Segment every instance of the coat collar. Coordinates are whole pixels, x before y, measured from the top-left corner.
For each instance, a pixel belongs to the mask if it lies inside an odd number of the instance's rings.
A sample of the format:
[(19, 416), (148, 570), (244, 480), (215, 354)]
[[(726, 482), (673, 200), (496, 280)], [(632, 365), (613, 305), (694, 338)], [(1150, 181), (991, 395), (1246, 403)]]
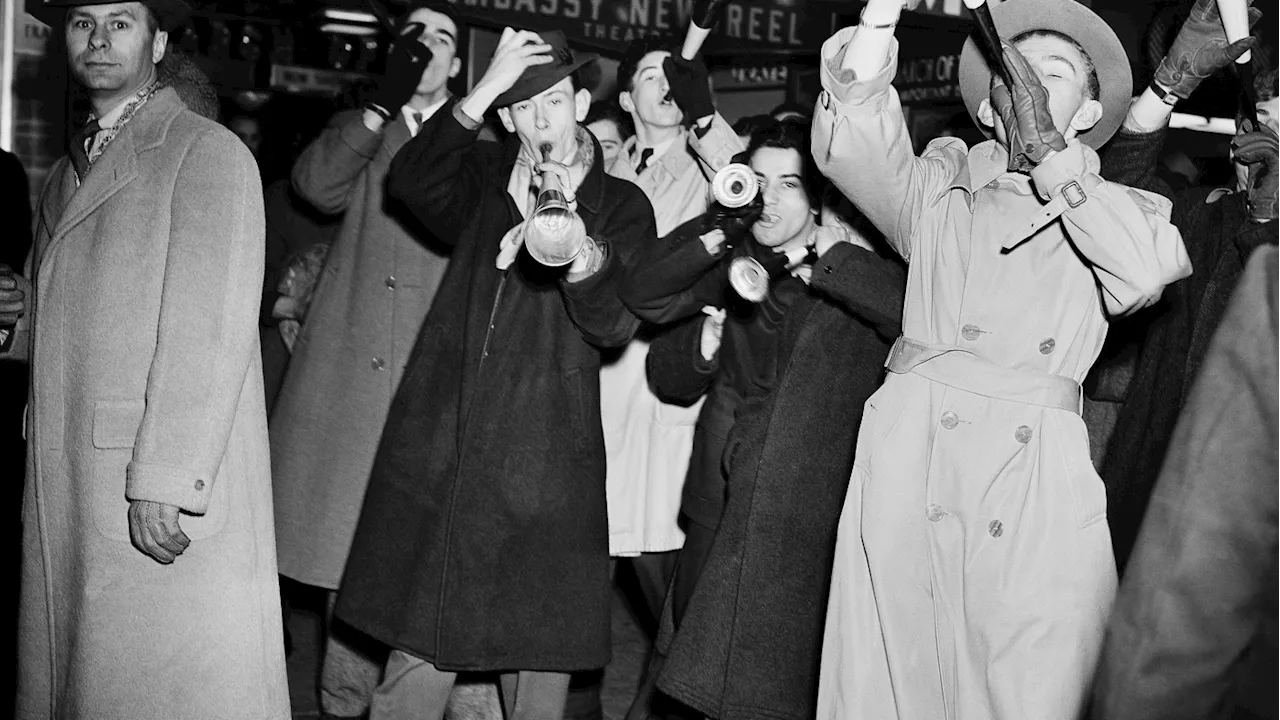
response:
[[(576, 193), (576, 200), (578, 204), (593, 214), (599, 213), (604, 195), (605, 173), (602, 150), (592, 134), (579, 125), (579, 141), (588, 140), (592, 143), (593, 162)], [(519, 139), (513, 133), (504, 143), (500, 176), (503, 187), (514, 169), (521, 148)]]
[[(1006, 174), (1018, 178), (1015, 182), (1029, 186), (1030, 180), (1029, 176), (1008, 172), (1008, 150), (996, 140), (992, 139), (973, 146), (967, 153), (967, 162), (959, 162), (955, 173), (949, 182), (943, 186), (933, 201), (935, 203), (953, 190), (964, 190), (966, 203), (972, 208), (973, 197), (977, 190), (992, 183)], [(1086, 145), (1082, 148), (1084, 152), (1087, 172), (1100, 173), (1100, 161), (1096, 152)], [(1068, 143), (1080, 143), (1076, 138)], [(963, 148), (963, 144), (957, 142), (959, 148)]]
[(139, 155), (163, 145), (172, 119), (185, 108), (173, 88), (165, 87), (156, 93), (119, 132), (106, 149), (64, 207), (55, 227), (53, 241), (64, 235), (136, 177)]

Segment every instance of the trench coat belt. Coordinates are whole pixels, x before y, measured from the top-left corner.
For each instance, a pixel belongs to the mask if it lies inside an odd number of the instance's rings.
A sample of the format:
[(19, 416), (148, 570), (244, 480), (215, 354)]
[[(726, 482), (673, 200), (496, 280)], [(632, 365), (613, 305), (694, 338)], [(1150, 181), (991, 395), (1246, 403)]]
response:
[(1082, 415), (1083, 392), (1080, 383), (1064, 376), (1002, 367), (979, 356), (971, 350), (956, 346), (924, 343), (901, 335), (896, 341), (885, 364), (888, 371), (899, 374), (912, 373), (925, 378), (963, 391), (994, 398), (1044, 407), (1061, 409)]

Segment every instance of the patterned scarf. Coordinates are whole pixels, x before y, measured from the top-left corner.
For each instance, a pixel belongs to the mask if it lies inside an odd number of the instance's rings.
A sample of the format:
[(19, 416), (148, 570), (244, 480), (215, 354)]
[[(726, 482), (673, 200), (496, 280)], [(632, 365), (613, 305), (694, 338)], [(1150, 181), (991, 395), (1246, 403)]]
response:
[[(125, 107), (121, 115), (112, 126), (100, 130), (91, 142), (88, 151), (88, 159), (90, 168), (103, 153), (109, 144), (125, 125), (136, 113), (161, 87), (159, 79), (153, 79), (150, 83), (137, 92)], [(98, 118), (92, 112), (86, 122), (92, 122)]]

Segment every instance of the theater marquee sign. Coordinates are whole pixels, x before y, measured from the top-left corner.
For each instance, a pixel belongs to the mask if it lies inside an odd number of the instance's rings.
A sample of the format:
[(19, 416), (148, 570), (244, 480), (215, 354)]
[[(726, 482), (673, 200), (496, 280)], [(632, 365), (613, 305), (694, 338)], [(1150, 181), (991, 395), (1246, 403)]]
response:
[[(509, 26), (537, 30), (562, 30), (572, 42), (593, 47), (617, 55), (631, 40), (642, 36), (683, 37), (694, 0), (449, 0), (468, 21), (494, 28)], [(829, 15), (819, 18), (806, 17), (805, 0), (730, 0), (724, 9), (717, 27), (706, 45), (706, 52), (723, 54), (815, 52), (830, 31)]]

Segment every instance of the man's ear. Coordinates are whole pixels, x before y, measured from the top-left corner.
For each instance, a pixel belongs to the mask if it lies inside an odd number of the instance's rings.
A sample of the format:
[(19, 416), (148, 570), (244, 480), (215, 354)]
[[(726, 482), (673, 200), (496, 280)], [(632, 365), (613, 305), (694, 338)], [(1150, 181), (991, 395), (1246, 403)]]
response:
[(511, 115), (510, 109), (506, 107), (497, 109), (498, 117), (506, 130), (511, 133), (515, 133), (515, 127)]
[(152, 61), (154, 65), (162, 60), (166, 53), (167, 46), (169, 35), (168, 31), (158, 31), (153, 35)]
[(619, 104), (622, 110), (629, 113), (635, 112), (635, 105), (632, 97), (630, 91), (621, 91), (618, 96)]
[(1103, 107), (1099, 101), (1090, 99), (1084, 101), (1073, 116), (1069, 124), (1070, 129), (1074, 130), (1076, 134), (1085, 132), (1092, 128), (1101, 120), (1103, 113)]
[(982, 125), (994, 129), (995, 123), (995, 113), (989, 99), (983, 99), (977, 111), (977, 118)]
[(461, 67), (460, 58), (454, 57), (451, 63), (448, 75), (449, 78), (455, 78), (460, 71)]
[(581, 88), (574, 94), (575, 110), (575, 118), (577, 122), (581, 123), (586, 117), (590, 107), (592, 99), (592, 95), (590, 91), (585, 88)]

